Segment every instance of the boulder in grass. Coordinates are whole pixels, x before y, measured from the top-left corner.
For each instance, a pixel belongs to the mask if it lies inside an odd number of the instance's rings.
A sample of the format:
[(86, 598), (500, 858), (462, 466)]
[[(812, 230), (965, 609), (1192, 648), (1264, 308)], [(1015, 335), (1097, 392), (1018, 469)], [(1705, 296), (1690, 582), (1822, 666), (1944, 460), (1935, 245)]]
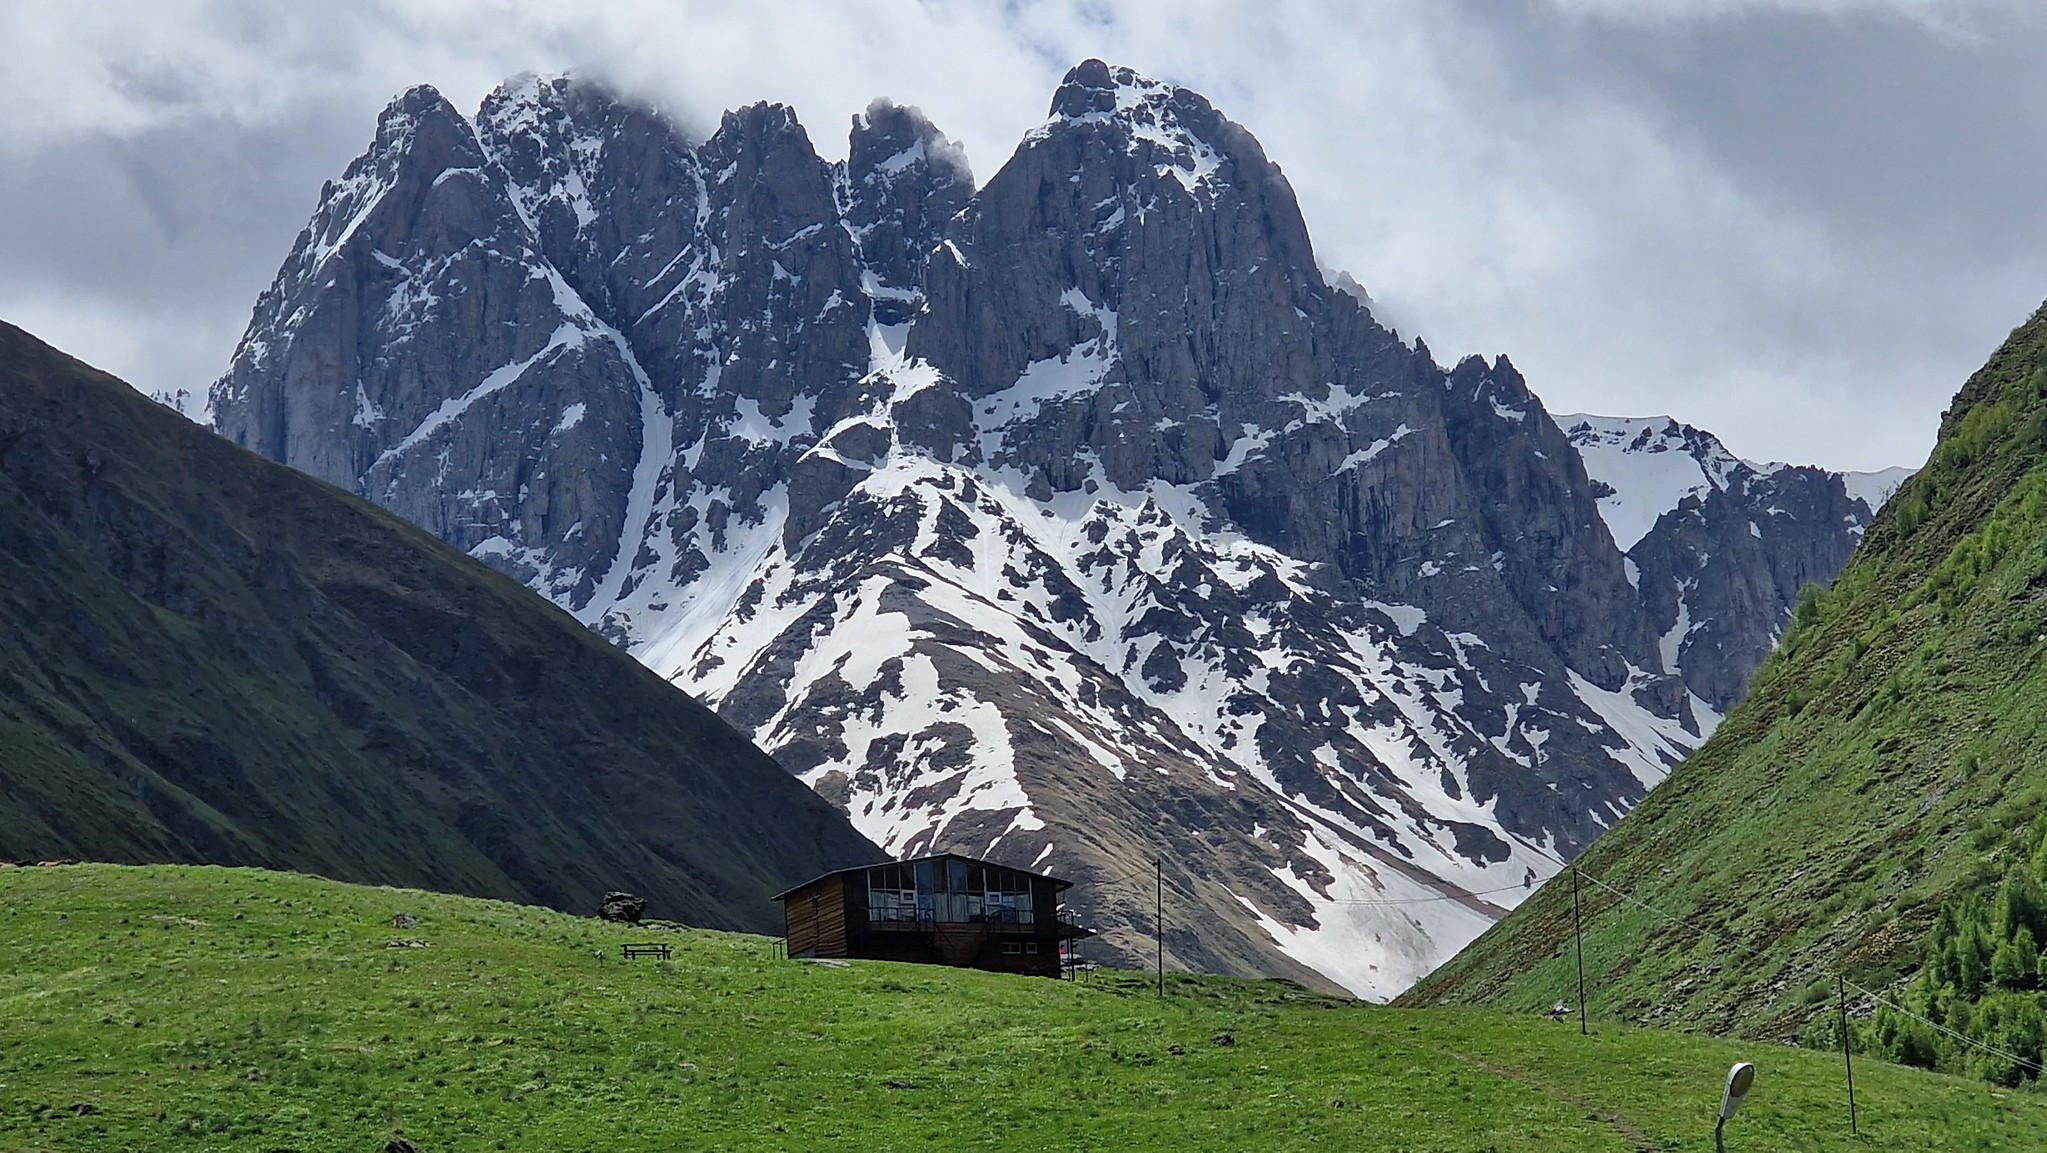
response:
[(603, 920), (637, 925), (641, 920), (646, 908), (646, 899), (630, 893), (619, 891), (607, 892), (601, 903), (598, 914)]

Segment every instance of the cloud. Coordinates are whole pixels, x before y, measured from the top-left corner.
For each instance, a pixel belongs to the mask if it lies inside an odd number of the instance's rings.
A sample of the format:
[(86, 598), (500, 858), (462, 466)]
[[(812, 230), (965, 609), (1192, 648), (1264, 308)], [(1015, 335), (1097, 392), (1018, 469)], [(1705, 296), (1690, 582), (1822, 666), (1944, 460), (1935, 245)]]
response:
[(2027, 11), (2025, 0), (1542, 0), (1550, 7), (1562, 14), (1639, 26), (1728, 20), (1764, 14), (1787, 14), (1845, 19), (1880, 18), (1908, 22), (1945, 35), (1971, 39), (1980, 33), (1983, 18), (2002, 19)]
[(1398, 327), (1424, 335), (1440, 356), (1508, 352), (1556, 411), (1668, 412), (1720, 433), (1743, 454), (1865, 467), (1918, 459), (1952, 390), (2047, 290), (2047, 234), (2030, 195), (2047, 177), (2034, 68), (2040, 21), (2014, 2), (1910, 0), (1434, 0), (1226, 2), (1222, 0), (940, 0), (555, 3), (533, 0), (72, 3), (17, 0), (0, 11), (12, 113), (0, 126), (0, 312), (149, 388), (198, 387), (223, 367), (235, 335), (312, 207), (318, 187), (361, 149), (385, 100), (424, 80), (467, 108), (507, 74), (572, 69), (602, 75), (706, 134), (722, 110), (765, 98), (795, 105), (822, 154), (844, 155), (847, 121), (878, 95), (923, 108), (987, 178), (1040, 119), (1059, 76), (1075, 60), (1098, 55), (1198, 89), (1258, 136), (1295, 185), (1324, 263), (1353, 272)]

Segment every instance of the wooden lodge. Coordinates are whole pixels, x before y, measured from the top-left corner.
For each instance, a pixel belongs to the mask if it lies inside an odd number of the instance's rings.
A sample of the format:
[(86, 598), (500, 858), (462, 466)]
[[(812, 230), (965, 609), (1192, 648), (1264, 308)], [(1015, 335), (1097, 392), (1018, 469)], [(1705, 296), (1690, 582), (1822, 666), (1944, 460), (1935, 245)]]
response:
[(1059, 917), (1058, 897), (1072, 882), (954, 854), (946, 854), (832, 872), (778, 895), (784, 907), (787, 954), (793, 958), (859, 958), (938, 964), (1056, 977), (1061, 975), (1061, 945), (1093, 934)]

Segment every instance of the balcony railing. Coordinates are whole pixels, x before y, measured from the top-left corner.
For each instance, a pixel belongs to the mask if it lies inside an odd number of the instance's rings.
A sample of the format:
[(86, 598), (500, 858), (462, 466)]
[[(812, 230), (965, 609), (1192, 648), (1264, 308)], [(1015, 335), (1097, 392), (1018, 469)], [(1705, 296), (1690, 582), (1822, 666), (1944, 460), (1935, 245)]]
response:
[[(1004, 909), (995, 915), (978, 915), (963, 919), (941, 919), (929, 910), (882, 910), (869, 910), (868, 923), (870, 930), (909, 932), (982, 928), (993, 932), (1011, 928), (1029, 928), (1034, 930), (1039, 923), (1033, 911)], [(1074, 923), (1053, 917), (1051, 922), (1059, 939), (1093, 936), (1092, 932)]]
[(893, 927), (914, 928), (945, 924), (1034, 925), (1036, 921), (1034, 910), (1022, 910), (1004, 907), (956, 916), (939, 916), (936, 910), (924, 909), (887, 908), (869, 909), (868, 922), (878, 927)]

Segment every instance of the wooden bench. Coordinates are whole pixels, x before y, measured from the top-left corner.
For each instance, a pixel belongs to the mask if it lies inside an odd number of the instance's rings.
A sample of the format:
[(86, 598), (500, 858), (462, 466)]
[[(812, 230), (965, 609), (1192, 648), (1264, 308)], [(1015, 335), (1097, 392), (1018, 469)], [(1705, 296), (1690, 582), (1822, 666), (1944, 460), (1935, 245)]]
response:
[(652, 956), (664, 960), (672, 960), (671, 947), (668, 943), (641, 943), (637, 944), (621, 944), (623, 958), (630, 959), (645, 956)]

